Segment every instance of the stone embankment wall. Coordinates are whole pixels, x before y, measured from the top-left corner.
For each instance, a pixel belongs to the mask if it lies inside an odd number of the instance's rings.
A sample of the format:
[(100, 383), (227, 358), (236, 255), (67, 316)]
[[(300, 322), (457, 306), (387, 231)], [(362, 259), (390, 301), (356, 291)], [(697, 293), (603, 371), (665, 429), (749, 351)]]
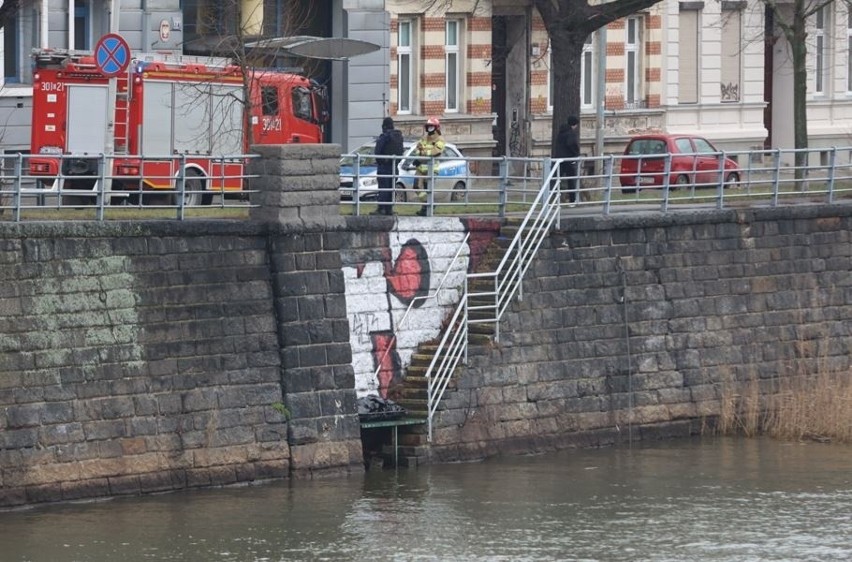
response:
[(145, 492), (285, 476), (290, 452), (286, 445), (287, 419), (272, 405), (282, 402), (278, 343), (265, 241), (252, 226), (217, 225), (214, 230), (185, 223), (146, 224), (24, 224), (3, 230), (0, 305), (0, 505)]
[(490, 348), (477, 348), (438, 420), (431, 452), (435, 459), (473, 458), (508, 450), (525, 451), (580, 444), (593, 445), (692, 433), (721, 412), (723, 397), (754, 386), (763, 394), (776, 391), (780, 377), (825, 371), (852, 374), (852, 207), (833, 205), (682, 214), (563, 219), (562, 231), (552, 235), (525, 279), (523, 301), (515, 303), (502, 326), (500, 341)]
[(363, 470), (340, 251), (345, 224), (337, 208), (338, 146), (271, 147), (253, 165), (258, 175), (252, 221), (0, 223), (0, 506), (217, 485), (315, 473)]
[[(484, 249), (496, 234), (496, 222), (341, 217), (338, 208), (338, 148), (332, 145), (265, 147), (251, 169), (258, 177), (249, 221), (1, 223), (0, 232), (0, 506), (235, 483), (270, 478), (363, 470), (355, 393), (381, 388), (373, 377), (383, 349), (391, 349), (389, 366), (379, 372), (392, 380), (403, 376), (406, 353), (433, 334), (459, 294), (460, 273), (494, 257)], [(438, 418), (432, 451), (436, 460), (477, 457), (505, 450), (528, 450), (693, 432), (704, 417), (718, 415), (724, 384), (755, 379), (769, 393), (778, 377), (813, 369), (849, 370), (852, 317), (852, 210), (844, 205), (705, 213), (568, 219), (547, 241), (526, 279), (523, 300), (506, 316), (499, 342), (475, 350)], [(432, 291), (445, 271), (452, 272), (447, 291), (407, 328), (400, 319), (412, 297)], [(463, 248), (464, 267), (451, 264), (457, 247)]]

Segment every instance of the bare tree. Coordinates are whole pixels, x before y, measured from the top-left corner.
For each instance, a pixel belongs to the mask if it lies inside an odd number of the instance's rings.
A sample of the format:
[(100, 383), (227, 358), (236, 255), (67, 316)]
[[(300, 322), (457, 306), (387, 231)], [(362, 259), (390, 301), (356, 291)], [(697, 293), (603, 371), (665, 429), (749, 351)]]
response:
[[(251, 46), (277, 35), (285, 36), (302, 34), (308, 28), (317, 9), (313, 3), (302, 0), (289, 0), (279, 3), (272, 3), (259, 0), (248, 2), (241, 0), (225, 0), (215, 3), (215, 8), (210, 8), (197, 15), (196, 26), (204, 37), (203, 41), (196, 41), (191, 51), (228, 59), (241, 70), (242, 84), (242, 99), (227, 94), (218, 100), (219, 104), (241, 103), (243, 115), (250, 115), (253, 108), (252, 91), (252, 80), (259, 80), (265, 72), (272, 72), (279, 68), (309, 74), (317, 69), (319, 63), (310, 59), (295, 56), (280, 48), (270, 48), (266, 46)], [(248, 125), (245, 132), (249, 145), (253, 144), (253, 129)], [(280, 6), (280, 12), (273, 12), (269, 7)]]
[[(772, 0), (761, 0), (768, 9), (766, 15), (772, 19), (773, 26), (772, 33), (780, 32), (786, 39), (789, 46), (793, 70), (793, 97), (794, 145), (796, 149), (808, 149), (807, 106), (807, 56), (808, 52), (807, 37), (808, 19), (814, 16), (828, 5), (835, 3), (835, 0), (795, 0), (791, 3)], [(807, 158), (807, 152), (796, 152), (796, 178), (801, 179), (804, 175)]]
[(581, 99), (581, 61), (585, 41), (590, 34), (612, 22), (654, 5), (661, 0), (614, 0), (607, 2), (590, 4), (588, 0), (534, 0), (534, 4), (541, 16), (549, 36), (552, 53), (553, 93), (554, 91), (551, 143), (555, 144), (559, 125), (566, 122), (569, 115), (580, 115)]

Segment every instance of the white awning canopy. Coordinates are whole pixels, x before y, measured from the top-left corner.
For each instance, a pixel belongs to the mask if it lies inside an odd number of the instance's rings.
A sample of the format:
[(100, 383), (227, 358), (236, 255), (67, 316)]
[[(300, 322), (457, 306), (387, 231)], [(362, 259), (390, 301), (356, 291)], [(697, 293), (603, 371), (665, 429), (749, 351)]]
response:
[(330, 60), (347, 60), (353, 57), (376, 51), (380, 46), (366, 41), (344, 38), (331, 38), (307, 36), (292, 36), (267, 39), (246, 43), (246, 47), (262, 51), (267, 51), (273, 55), (281, 51), (295, 55), (310, 58)]

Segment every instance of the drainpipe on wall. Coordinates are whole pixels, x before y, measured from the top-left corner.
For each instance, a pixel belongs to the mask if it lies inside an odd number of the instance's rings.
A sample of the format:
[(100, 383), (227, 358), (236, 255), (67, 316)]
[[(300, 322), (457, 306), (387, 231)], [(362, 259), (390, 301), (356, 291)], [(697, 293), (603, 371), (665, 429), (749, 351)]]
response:
[(68, 0), (67, 5), (67, 14), (68, 36), (68, 43), (67, 47), (69, 51), (73, 50), (75, 45), (75, 0)]
[(48, 14), (48, 0), (41, 0), (40, 9), (40, 47), (44, 49), (48, 48), (48, 37), (49, 33), (48, 22), (49, 21)]
[(146, 52), (152, 49), (153, 43), (149, 43), (150, 21), (150, 15), (148, 11), (147, 0), (142, 0), (141, 4), (142, 20), (142, 30), (141, 43), (140, 47), (142, 52)]
[(598, 53), (597, 62), (596, 93), (597, 93), (596, 108), (595, 153), (596, 157), (601, 159), (597, 161), (595, 174), (602, 174), (603, 170), (604, 162), (602, 158), (603, 154), (604, 140), (604, 120), (605, 92), (606, 82), (605, 78), (606, 70), (606, 26), (599, 28), (597, 38), (598, 42), (597, 49)]

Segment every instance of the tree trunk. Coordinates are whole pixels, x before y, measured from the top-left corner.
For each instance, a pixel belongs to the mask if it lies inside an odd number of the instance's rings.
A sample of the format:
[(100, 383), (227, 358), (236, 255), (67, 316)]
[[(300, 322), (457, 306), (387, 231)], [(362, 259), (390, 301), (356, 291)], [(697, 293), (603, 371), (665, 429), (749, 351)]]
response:
[[(808, 149), (807, 110), (807, 69), (806, 20), (802, 15), (804, 8), (802, 0), (796, 0), (794, 19), (792, 23), (792, 39), (788, 35), (793, 61), (793, 74), (794, 134), (794, 145), (796, 149)], [(795, 176), (797, 180), (804, 179), (808, 157), (807, 151), (796, 152), (795, 159)]]
[(550, 36), (551, 46), (551, 61), (553, 73), (553, 98), (551, 102), (553, 106), (551, 146), (554, 146), (560, 125), (565, 124), (571, 115), (580, 116), (581, 98), (581, 66), (585, 37), (578, 37), (576, 33), (563, 29), (553, 29)]

